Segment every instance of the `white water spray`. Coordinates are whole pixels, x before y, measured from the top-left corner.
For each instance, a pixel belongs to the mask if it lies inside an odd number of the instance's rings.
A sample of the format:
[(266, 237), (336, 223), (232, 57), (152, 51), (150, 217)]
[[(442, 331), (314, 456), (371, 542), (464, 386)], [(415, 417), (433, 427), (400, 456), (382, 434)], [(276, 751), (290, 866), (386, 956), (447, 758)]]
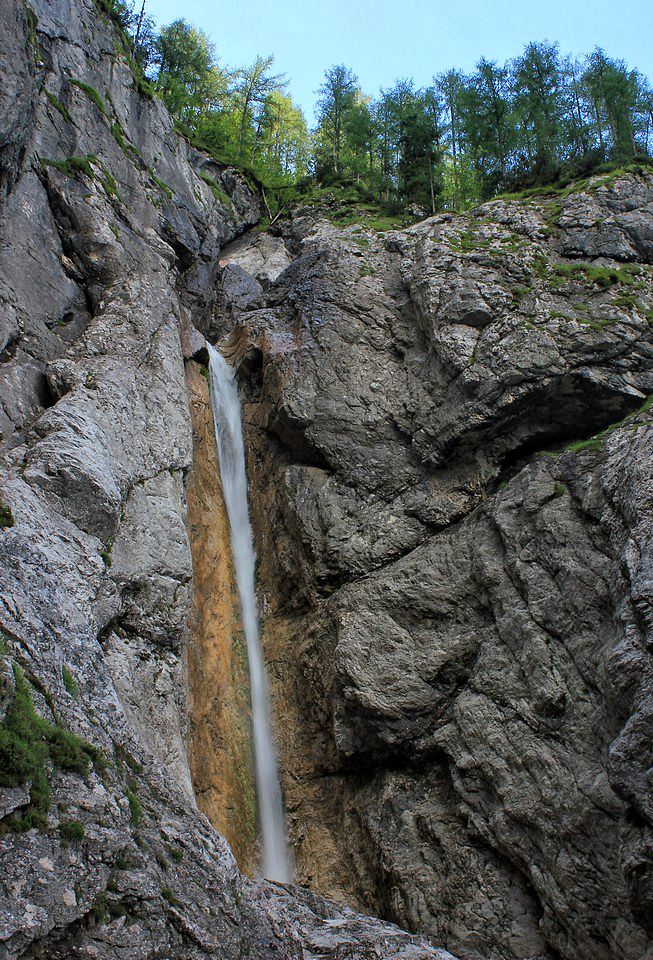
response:
[(260, 642), (254, 578), (255, 559), (247, 499), (247, 482), (243, 440), (241, 408), (234, 370), (212, 346), (208, 345), (210, 360), (210, 392), (224, 498), (230, 523), (233, 557), (248, 655), (251, 691), (253, 736), (257, 797), (262, 847), (262, 874), (269, 879), (286, 882), (292, 879), (285, 834), (284, 816), (275, 745), (271, 734), (269, 700), (265, 670)]

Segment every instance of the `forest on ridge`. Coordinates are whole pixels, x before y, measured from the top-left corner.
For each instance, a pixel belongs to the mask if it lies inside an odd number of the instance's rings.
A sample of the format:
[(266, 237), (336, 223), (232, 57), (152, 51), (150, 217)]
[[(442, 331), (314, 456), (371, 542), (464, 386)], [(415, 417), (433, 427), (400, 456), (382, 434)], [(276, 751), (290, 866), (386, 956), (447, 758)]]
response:
[(556, 42), (530, 42), (519, 56), (503, 64), (481, 58), (472, 74), (453, 68), (436, 74), (430, 86), (418, 89), (411, 79), (400, 79), (373, 97), (362, 90), (354, 72), (344, 64), (327, 68), (317, 95), (316, 126), (312, 130), (288, 91), (288, 79), (275, 71), (274, 56), (260, 56), (248, 66), (231, 69), (222, 66), (208, 36), (181, 18), (157, 31), (143, 1), (97, 0), (98, 6), (118, 24), (143, 90), (164, 100), (180, 131), (220, 160), (249, 169), (273, 192), (299, 184), (350, 185), (388, 211), (462, 209), (503, 192), (556, 183), (628, 163), (649, 163), (653, 146), (653, 88), (641, 73), (598, 48), (581, 59), (562, 54)]

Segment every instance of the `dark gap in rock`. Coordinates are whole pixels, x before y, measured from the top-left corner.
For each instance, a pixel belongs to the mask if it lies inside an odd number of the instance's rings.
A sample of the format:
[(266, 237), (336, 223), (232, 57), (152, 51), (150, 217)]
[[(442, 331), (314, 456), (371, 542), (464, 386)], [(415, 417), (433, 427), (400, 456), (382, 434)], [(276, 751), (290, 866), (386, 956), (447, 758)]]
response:
[(280, 409), (270, 417), (267, 426), (268, 432), (274, 436), (291, 455), (291, 462), (296, 465), (317, 467), (326, 471), (331, 472), (331, 466), (322, 451), (307, 438), (304, 428), (296, 423), (286, 414), (284, 410)]
[(250, 345), (246, 352), (239, 356), (237, 360), (236, 368), (239, 378), (247, 380), (251, 386), (259, 392), (262, 386), (263, 358), (262, 350), (258, 346)]
[(537, 454), (546, 451), (562, 453), (566, 446), (593, 439), (604, 430), (620, 422), (623, 418), (641, 407), (642, 397), (611, 387), (607, 384), (597, 384), (582, 378), (568, 377), (529, 396), (522, 410), (513, 410), (508, 423), (493, 426), (495, 432), (505, 429), (509, 432), (512, 426), (513, 436), (521, 434), (525, 437), (503, 456), (498, 484), (505, 483), (531, 462)]
[(38, 401), (45, 410), (55, 405), (58, 399), (51, 387), (45, 372), (39, 378), (36, 391)]
[(165, 223), (163, 229), (166, 241), (171, 247), (176, 255), (177, 259), (175, 267), (181, 276), (185, 273), (196, 263), (197, 257), (180, 239), (172, 227), (169, 223)]

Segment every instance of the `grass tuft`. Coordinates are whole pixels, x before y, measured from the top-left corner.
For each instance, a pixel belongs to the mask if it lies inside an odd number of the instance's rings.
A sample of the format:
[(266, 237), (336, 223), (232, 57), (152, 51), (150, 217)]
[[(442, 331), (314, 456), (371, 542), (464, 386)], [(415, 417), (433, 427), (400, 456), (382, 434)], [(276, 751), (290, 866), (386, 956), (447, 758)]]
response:
[(80, 842), (84, 837), (85, 833), (84, 826), (78, 821), (70, 820), (72, 821), (62, 821), (59, 828), (60, 833), (63, 839), (73, 842)]
[(96, 88), (84, 82), (74, 78), (70, 78), (69, 83), (78, 88), (93, 102), (105, 117), (109, 117), (109, 112), (103, 98)]
[(46, 166), (56, 169), (63, 173), (69, 177), (73, 177), (80, 173), (94, 180), (95, 174), (92, 164), (97, 162), (97, 157), (93, 154), (86, 157), (73, 156), (62, 160), (56, 160), (49, 158), (41, 158), (41, 163)]
[(67, 666), (65, 664), (62, 668), (62, 678), (64, 686), (68, 693), (75, 696), (79, 693), (79, 687), (73, 675)]
[(179, 902), (175, 895), (173, 890), (169, 887), (163, 887), (161, 890), (161, 895), (170, 905), (175, 906), (179, 905)]
[(131, 781), (126, 790), (126, 796), (129, 804), (131, 820), (134, 825), (137, 826), (141, 823), (143, 815), (143, 810), (142, 805), (139, 800), (136, 793), (136, 784)]
[(172, 199), (174, 193), (172, 189), (162, 180), (155, 174), (152, 168), (148, 167), (148, 172), (152, 181), (154, 182), (161, 192), (162, 192), (166, 195), (168, 199)]
[(0, 499), (0, 529), (4, 530), (13, 527), (15, 521), (11, 507), (6, 504)]
[(61, 101), (53, 94), (49, 90), (45, 90), (46, 96), (50, 104), (59, 112), (66, 122), (71, 123), (72, 121), (71, 117), (68, 111)]

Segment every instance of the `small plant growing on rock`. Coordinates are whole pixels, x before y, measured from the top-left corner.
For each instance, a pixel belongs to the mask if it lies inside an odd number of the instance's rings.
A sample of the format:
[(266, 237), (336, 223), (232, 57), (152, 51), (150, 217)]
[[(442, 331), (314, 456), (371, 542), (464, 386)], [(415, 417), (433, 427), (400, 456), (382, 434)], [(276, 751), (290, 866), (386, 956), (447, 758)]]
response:
[(161, 890), (161, 894), (164, 899), (172, 906), (177, 906), (179, 902), (175, 895), (173, 890), (169, 887), (163, 887)]
[(77, 79), (71, 78), (69, 82), (80, 89), (98, 108), (102, 114), (107, 118), (109, 114), (105, 103), (100, 93), (91, 85)]
[(36, 712), (31, 696), (29, 684), (19, 667), (14, 666), (15, 695), (0, 726), (0, 787), (17, 787), (30, 783), (29, 804), (22, 816), (6, 818), (2, 823), (10, 829), (25, 830), (35, 827), (43, 829), (47, 822), (47, 813), (51, 804), (51, 790), (47, 774), (47, 766), (50, 762), (63, 770), (87, 775), (92, 763), (98, 770), (105, 768), (101, 752), (59, 726), (48, 722)]
[(108, 569), (111, 565), (112, 561), (112, 548), (113, 544), (111, 540), (108, 540), (105, 544), (103, 548), (98, 552), (105, 565)]
[(174, 195), (173, 190), (161, 179), (157, 176), (151, 167), (148, 167), (148, 172), (151, 179), (165, 196), (171, 200)]
[(137, 796), (134, 783), (131, 781), (126, 790), (126, 796), (128, 801), (132, 823), (137, 826), (141, 823), (143, 814), (143, 808)]
[(62, 668), (62, 678), (64, 686), (68, 693), (75, 696), (79, 693), (79, 687), (73, 675), (67, 666), (65, 664)]
[(10, 507), (0, 500), (0, 528), (4, 530), (14, 526), (14, 520), (13, 513)]
[(58, 170), (67, 176), (74, 177), (78, 172), (93, 180), (95, 175), (92, 164), (98, 162), (96, 155), (89, 155), (86, 157), (73, 156), (62, 160), (56, 160), (49, 158), (41, 158), (41, 162), (44, 166), (48, 166)]
[(84, 827), (79, 821), (71, 820), (69, 821), (63, 821), (60, 825), (59, 830), (63, 839), (70, 842), (79, 842), (84, 838), (85, 832)]
[(50, 104), (59, 112), (66, 122), (72, 122), (69, 112), (57, 97), (49, 91), (45, 90), (46, 96)]
[(110, 917), (108, 906), (108, 899), (105, 891), (99, 895), (96, 900), (91, 911), (94, 921), (99, 924), (106, 923)]
[(232, 203), (231, 199), (212, 176), (202, 171), (199, 175), (202, 180), (209, 186), (216, 200), (222, 205), (232, 210)]

